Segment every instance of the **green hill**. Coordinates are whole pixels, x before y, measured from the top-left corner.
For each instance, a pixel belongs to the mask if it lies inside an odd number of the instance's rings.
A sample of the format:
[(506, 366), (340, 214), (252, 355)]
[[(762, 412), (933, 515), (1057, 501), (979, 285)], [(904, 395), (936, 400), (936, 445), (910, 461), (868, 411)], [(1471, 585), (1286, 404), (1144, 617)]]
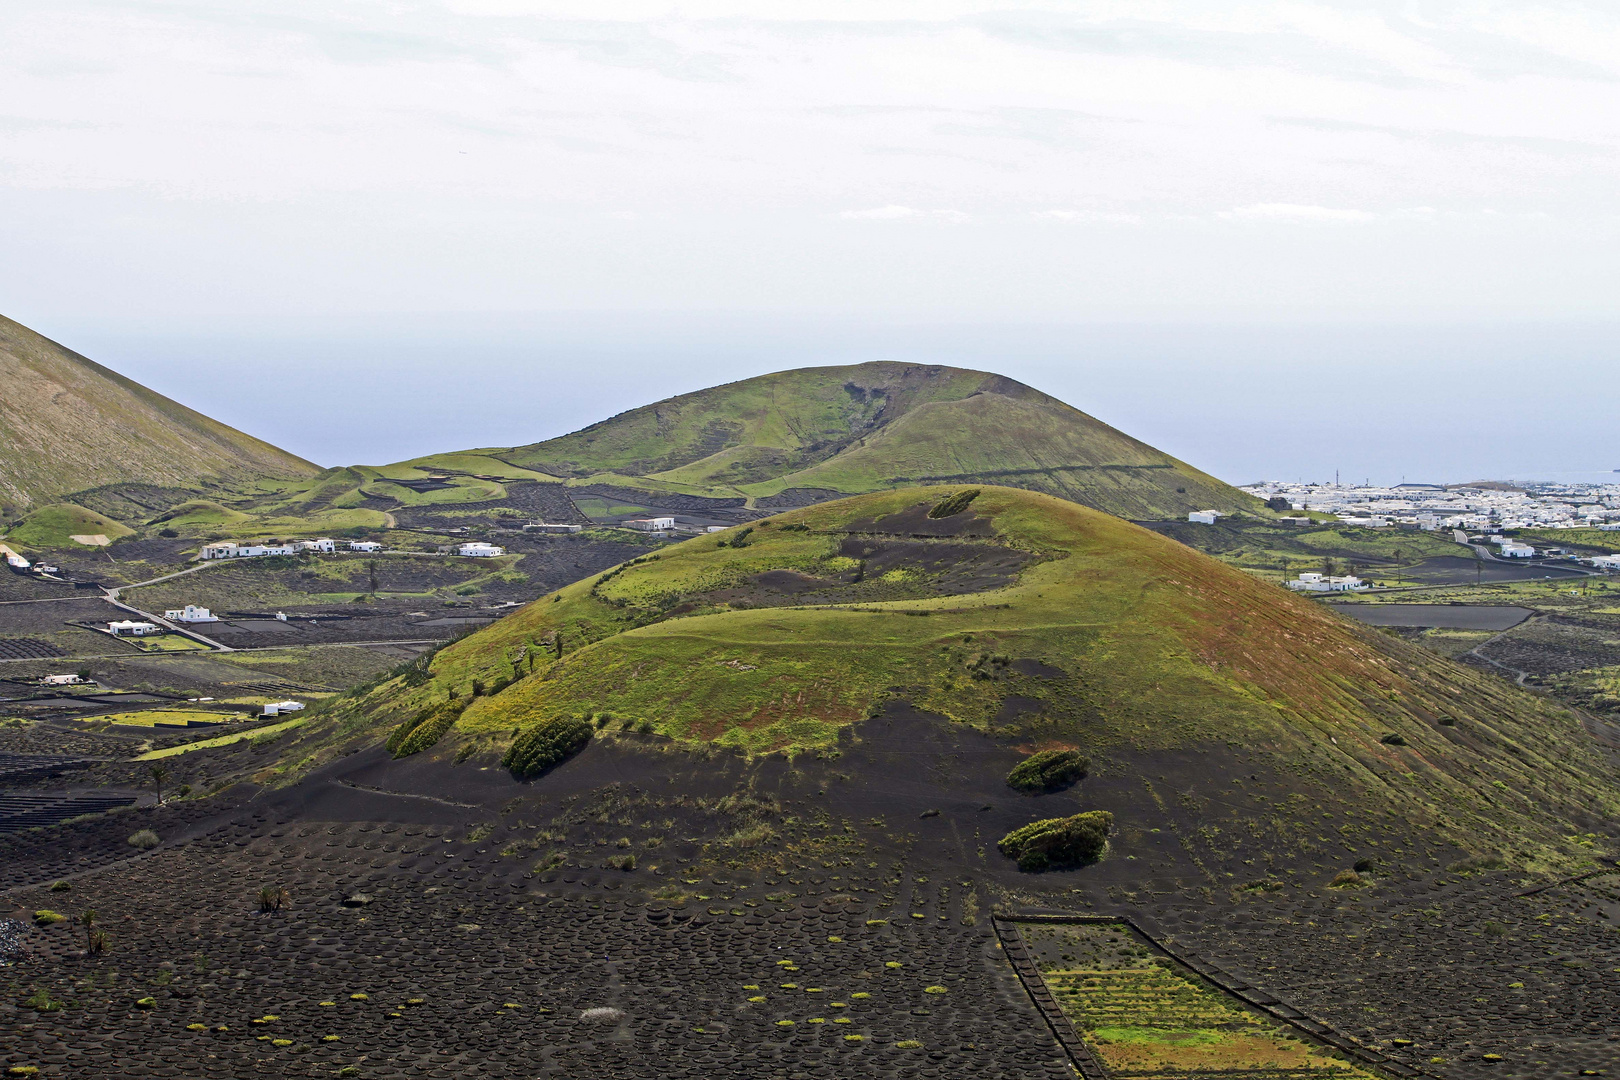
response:
[(95, 512), (70, 503), (47, 504), (35, 510), (9, 531), (6, 538), (17, 545), (46, 548), (70, 548), (88, 546), (103, 546), (112, 541), (132, 534), (134, 530), (117, 521)]
[(13, 321), (0, 317), (0, 490), (0, 501), (14, 510), (51, 502), (71, 493), (106, 484), (134, 482), (188, 488), (209, 480), (242, 480), (307, 477), (319, 471), (313, 464), (211, 419), (79, 355)]
[(440, 469), (509, 472), (516, 468), (582, 485), (597, 482), (648, 492), (748, 499), (764, 509), (801, 505), (845, 495), (929, 482), (991, 482), (1047, 492), (1131, 519), (1177, 518), (1194, 509), (1256, 510), (1261, 503), (1234, 488), (1037, 390), (996, 374), (939, 366), (875, 362), (853, 366), (810, 368), (775, 373), (682, 395), (626, 412), (563, 437), (525, 446), (435, 456), (410, 463), (426, 471)]
[(1571, 714), (1502, 682), (1355, 623), (1137, 526), (1057, 498), (1010, 488), (985, 488), (961, 511), (946, 500), (968, 489), (942, 487), (878, 493), (820, 505), (684, 543), (578, 582), (437, 653), (429, 668), (410, 671), (337, 705), (340, 731), (410, 722), (435, 709), (432, 735), (410, 743), (415, 750), (447, 731), (443, 750), (473, 738), (501, 746), (526, 727), (556, 716), (595, 714), (610, 732), (626, 724), (689, 744), (712, 744), (750, 753), (783, 750), (831, 754), (886, 705), (900, 701), (1026, 749), (1078, 749), (1089, 756), (1226, 760), (1238, 788), (1255, 778), (1320, 789), (1321, 811), (1346, 824), (1391, 815), (1470, 847), (1510, 852), (1525, 864), (1556, 862), (1579, 823), (1620, 810), (1611, 773)]

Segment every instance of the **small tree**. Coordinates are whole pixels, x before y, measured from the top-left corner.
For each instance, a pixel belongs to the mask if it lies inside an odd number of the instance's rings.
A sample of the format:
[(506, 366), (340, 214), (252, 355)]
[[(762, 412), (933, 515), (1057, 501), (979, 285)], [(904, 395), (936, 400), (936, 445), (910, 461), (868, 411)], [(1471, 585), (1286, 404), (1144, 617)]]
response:
[(290, 906), (292, 899), (290, 894), (284, 886), (268, 886), (260, 889), (259, 895), (260, 911), (266, 913), (280, 912), (284, 908)]
[(86, 936), (86, 953), (91, 956), (100, 955), (106, 951), (107, 943), (107, 936), (105, 932), (96, 928), (97, 914), (94, 909), (86, 909), (80, 917), (80, 922), (84, 929)]
[(160, 762), (152, 765), (149, 770), (155, 786), (157, 802), (162, 805), (163, 799), (163, 785), (171, 775), (169, 770)]

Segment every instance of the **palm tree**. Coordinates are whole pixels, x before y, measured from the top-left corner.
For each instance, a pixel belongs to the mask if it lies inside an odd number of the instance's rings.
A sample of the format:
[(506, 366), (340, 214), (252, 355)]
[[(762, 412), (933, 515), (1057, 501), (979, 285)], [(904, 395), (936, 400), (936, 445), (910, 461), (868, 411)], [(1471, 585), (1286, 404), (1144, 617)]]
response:
[(150, 768), (149, 772), (155, 785), (157, 801), (160, 805), (163, 801), (163, 786), (165, 782), (171, 775), (168, 769), (162, 763), (155, 763)]

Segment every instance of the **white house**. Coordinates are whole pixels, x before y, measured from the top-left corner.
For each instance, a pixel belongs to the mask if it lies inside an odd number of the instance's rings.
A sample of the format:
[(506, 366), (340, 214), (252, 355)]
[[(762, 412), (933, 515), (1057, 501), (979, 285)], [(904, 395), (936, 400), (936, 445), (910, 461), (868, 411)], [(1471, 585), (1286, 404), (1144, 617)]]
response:
[(1205, 510), (1203, 511), (1196, 511), (1188, 513), (1188, 521), (1192, 523), (1199, 523), (1211, 525), (1215, 524), (1221, 515), (1220, 513), (1212, 510)]
[(1591, 565), (1598, 568), (1614, 570), (1620, 570), (1620, 553), (1595, 557), (1589, 560)]
[(314, 551), (324, 553), (333, 553), (336, 549), (336, 542), (330, 538), (295, 540), (292, 545), (297, 551)]
[(169, 609), (165, 611), (164, 618), (170, 621), (190, 623), (207, 623), (220, 621), (218, 617), (212, 615), (210, 609), (189, 604), (181, 609)]
[(297, 550), (293, 544), (279, 545), (240, 545), (234, 542), (223, 541), (204, 545), (200, 550), (200, 558), (205, 559), (244, 558), (295, 554)]
[(493, 557), (505, 554), (504, 548), (481, 541), (472, 541), (460, 545), (455, 549), (458, 555), (469, 557)]
[(269, 703), (263, 707), (262, 716), (270, 717), (303, 710), (306, 706), (302, 702), (291, 700)]
[(1369, 587), (1360, 578), (1352, 576), (1329, 576), (1314, 572), (1306, 572), (1301, 574), (1297, 580), (1285, 582), (1288, 588), (1295, 591), (1324, 592), (1339, 592), (1364, 590)]
[(349, 541), (347, 544), (347, 550), (354, 552), (374, 553), (382, 550), (383, 545), (379, 542), (371, 541)]
[(1527, 558), (1532, 557), (1536, 554), (1536, 550), (1533, 546), (1527, 545), (1511, 539), (1505, 539), (1500, 543), (1499, 554), (1504, 557), (1513, 558)]
[(148, 621), (123, 620), (110, 622), (107, 625), (108, 631), (115, 636), (148, 636), (160, 632), (160, 627)]
[(660, 531), (673, 529), (675, 525), (674, 517), (648, 517), (650, 518), (632, 519), (625, 520), (621, 523), (623, 527), (645, 531)]
[(85, 684), (89, 681), (76, 674), (59, 674), (57, 675), (45, 675), (40, 681), (41, 686), (68, 686)]

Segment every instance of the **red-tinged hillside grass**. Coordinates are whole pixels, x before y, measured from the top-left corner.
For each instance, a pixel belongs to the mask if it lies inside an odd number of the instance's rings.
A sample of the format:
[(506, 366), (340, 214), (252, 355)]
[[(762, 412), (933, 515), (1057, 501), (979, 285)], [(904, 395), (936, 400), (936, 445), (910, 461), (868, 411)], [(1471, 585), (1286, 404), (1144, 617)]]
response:
[(338, 706), (345, 726), (396, 723), (450, 698), (470, 701), (446, 740), (507, 739), (524, 726), (558, 714), (593, 714), (609, 732), (630, 723), (680, 741), (714, 743), (749, 753), (833, 748), (844, 731), (893, 698), (1034, 748), (1181, 752), (1223, 744), (1384, 811), (1395, 808), (1414, 822), (1506, 851), (1531, 831), (1546, 858), (1583, 815), (1611, 816), (1620, 806), (1608, 769), (1571, 713), (1502, 682), (1361, 625), (1130, 523), (1060, 499), (1017, 489), (985, 487), (964, 513), (935, 521), (926, 512), (961, 487), (889, 491), (823, 504), (691, 541), (576, 583), (437, 653), (426, 670), (392, 680)]

